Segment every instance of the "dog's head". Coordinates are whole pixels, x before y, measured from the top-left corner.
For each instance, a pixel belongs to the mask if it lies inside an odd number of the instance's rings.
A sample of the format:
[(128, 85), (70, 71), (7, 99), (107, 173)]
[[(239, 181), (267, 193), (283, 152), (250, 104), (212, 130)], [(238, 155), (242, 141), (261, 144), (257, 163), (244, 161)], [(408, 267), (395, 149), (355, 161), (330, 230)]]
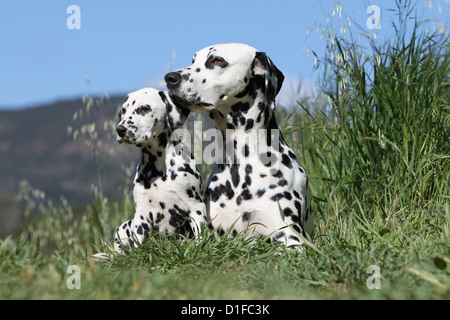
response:
[(194, 56), (192, 65), (186, 68), (166, 74), (165, 79), (170, 95), (177, 102), (193, 111), (200, 109), (209, 112), (215, 109), (219, 109), (224, 106), (230, 106), (239, 102), (258, 98), (274, 109), (275, 98), (281, 88), (284, 78), (283, 74), (278, 70), (264, 52), (259, 52), (254, 48), (244, 44), (231, 43), (210, 46), (197, 52)]
[(130, 144), (140, 144), (145, 143), (159, 136), (165, 130), (171, 132), (175, 130), (185, 122), (190, 110), (180, 108), (173, 103), (167, 93), (151, 88), (144, 88), (128, 94), (127, 100), (123, 104), (118, 114), (117, 137), (117, 141), (120, 143), (124, 142)]

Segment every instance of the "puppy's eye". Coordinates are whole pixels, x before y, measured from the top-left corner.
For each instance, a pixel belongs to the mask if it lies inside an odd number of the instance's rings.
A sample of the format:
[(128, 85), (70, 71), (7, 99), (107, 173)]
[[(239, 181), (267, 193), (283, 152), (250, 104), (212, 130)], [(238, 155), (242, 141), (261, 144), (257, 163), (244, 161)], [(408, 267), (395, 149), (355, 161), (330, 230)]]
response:
[(118, 113), (118, 118), (120, 119), (123, 114), (125, 114), (126, 111), (125, 108), (121, 108)]
[(118, 113), (118, 119), (120, 120), (123, 114), (125, 114), (126, 111), (125, 108), (121, 108)]
[(148, 105), (143, 105), (141, 108), (141, 109), (143, 112), (147, 112), (151, 110), (150, 106)]
[(147, 113), (152, 111), (152, 108), (147, 104), (148, 105), (143, 105), (136, 109), (135, 110), (136, 113), (140, 115), (144, 115), (147, 114)]

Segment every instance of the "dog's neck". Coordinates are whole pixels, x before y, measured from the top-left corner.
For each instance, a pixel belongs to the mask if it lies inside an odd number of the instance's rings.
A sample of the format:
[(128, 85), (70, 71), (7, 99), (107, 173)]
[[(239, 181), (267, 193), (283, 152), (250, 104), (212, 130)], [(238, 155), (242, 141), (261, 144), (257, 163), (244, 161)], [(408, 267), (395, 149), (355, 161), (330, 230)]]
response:
[(229, 101), (225, 104), (220, 105), (209, 113), (209, 117), (215, 122), (217, 128), (224, 134), (227, 129), (242, 130), (245, 132), (256, 129), (271, 129), (268, 127), (275, 125), (277, 130), (278, 128), (275, 120), (272, 124), (270, 120), (274, 117), (274, 113), (269, 102), (262, 98), (259, 94), (256, 98), (249, 97), (249, 100), (244, 100)]
[(157, 138), (145, 143), (142, 143), (137, 145), (141, 150), (141, 159), (137, 169), (135, 180), (135, 183), (143, 184), (146, 189), (151, 188), (151, 183), (157, 179), (166, 175), (167, 169), (166, 160), (166, 156), (171, 154), (171, 150), (174, 145), (170, 138), (170, 134), (167, 132), (162, 132)]
[(222, 107), (209, 113), (210, 118), (214, 121), (217, 128), (221, 131), (223, 140), (223, 161), (227, 164), (236, 164), (238, 159), (245, 160), (255, 156), (259, 158), (262, 152), (269, 154), (275, 152), (282, 152), (283, 148), (286, 144), (277, 124), (275, 116), (270, 104), (265, 100), (256, 98), (245, 101), (239, 101), (229, 106)]

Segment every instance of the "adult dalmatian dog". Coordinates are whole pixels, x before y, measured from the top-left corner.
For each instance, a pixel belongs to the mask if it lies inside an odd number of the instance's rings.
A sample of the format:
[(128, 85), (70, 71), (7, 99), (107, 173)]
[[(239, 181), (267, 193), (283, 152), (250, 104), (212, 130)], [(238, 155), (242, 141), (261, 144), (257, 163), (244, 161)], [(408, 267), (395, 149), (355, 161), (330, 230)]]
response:
[(288, 246), (296, 246), (303, 243), (296, 233), (313, 237), (314, 229), (314, 222), (311, 210), (311, 193), (306, 172), (299, 163), (295, 154), (283, 138), (274, 116), (275, 100), (285, 78), (265, 53), (245, 44), (231, 43), (214, 45), (201, 50), (195, 54), (191, 66), (165, 75), (165, 80), (170, 96), (177, 104), (192, 111), (201, 110), (207, 112), (222, 134), (224, 148), (222, 162), (216, 162), (206, 187), (205, 196), (208, 217), (213, 226), (226, 230), (232, 227), (232, 234), (251, 229), (249, 236), (260, 235), (271, 241), (282, 243)]
[(170, 234), (199, 235), (201, 223), (206, 223), (206, 208), (203, 201), (201, 175), (197, 170), (195, 161), (186, 146), (172, 137), (172, 133), (185, 122), (189, 113), (189, 109), (181, 109), (173, 103), (167, 93), (151, 88), (145, 88), (129, 94), (118, 115), (119, 121), (116, 129), (118, 142), (138, 146), (141, 150), (141, 159), (134, 178), (133, 193), (135, 208), (134, 218), (123, 223), (117, 230), (115, 237), (114, 248), (115, 252), (120, 253), (125, 249), (129, 250), (154, 233), (161, 232)]

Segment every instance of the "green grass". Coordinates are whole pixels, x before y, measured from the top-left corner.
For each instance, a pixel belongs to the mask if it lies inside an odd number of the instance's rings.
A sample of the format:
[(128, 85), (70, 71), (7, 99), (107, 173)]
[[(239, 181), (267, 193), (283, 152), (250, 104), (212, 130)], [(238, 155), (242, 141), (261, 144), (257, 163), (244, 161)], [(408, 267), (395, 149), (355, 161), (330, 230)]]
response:
[[(69, 252), (47, 255), (31, 250), (28, 240), (3, 241), (0, 248), (1, 299), (16, 299), (449, 299), (448, 257), (449, 237), (437, 229), (418, 232), (413, 219), (398, 228), (375, 230), (361, 221), (344, 220), (337, 217), (326, 224), (320, 224), (321, 233), (315, 244), (334, 261), (328, 259), (308, 247), (305, 255), (262, 242), (251, 245), (240, 236), (217, 241), (207, 232), (203, 234), (205, 240), (198, 243), (192, 240), (157, 237), (151, 239), (130, 254), (119, 256), (112, 261), (94, 261), (85, 256), (74, 255)], [(65, 284), (71, 274), (67, 274), (67, 267), (74, 264), (81, 268), (81, 290), (69, 290)], [(369, 275), (367, 268), (371, 265), (378, 265), (381, 272), (380, 289), (369, 290), (366, 285)]]
[[(306, 246), (304, 254), (260, 241), (245, 240), (242, 234), (218, 241), (205, 229), (201, 241), (170, 237), (153, 237), (132, 252), (109, 261), (95, 261), (89, 257), (94, 253), (107, 251), (114, 228), (134, 213), (131, 192), (125, 189), (123, 200), (111, 203), (97, 188), (98, 202), (76, 215), (67, 203), (57, 206), (43, 199), (40, 192), (23, 183), (21, 195), (26, 201), (25, 212), (40, 211), (40, 219), (32, 220), (23, 234), (0, 241), (0, 299), (349, 299), (450, 299), (450, 236), (449, 215), (450, 57), (448, 39), (429, 32), (417, 22), (411, 35), (405, 31), (406, 13), (399, 7), (400, 24), (396, 26), (392, 39), (383, 45), (372, 42), (370, 51), (361, 49), (355, 40), (329, 35), (326, 53), (318, 59), (318, 70), (321, 74), (321, 93), (315, 101), (301, 103), (302, 112), (292, 113), (279, 109), (278, 116), (285, 125), (284, 135), (296, 151), (309, 176), (313, 192), (313, 207), (317, 226), (314, 247)], [(69, 290), (66, 285), (68, 265), (78, 265), (81, 270), (81, 290)], [(368, 289), (367, 282), (372, 273), (367, 272), (370, 265), (378, 266), (381, 274), (380, 289)]]

